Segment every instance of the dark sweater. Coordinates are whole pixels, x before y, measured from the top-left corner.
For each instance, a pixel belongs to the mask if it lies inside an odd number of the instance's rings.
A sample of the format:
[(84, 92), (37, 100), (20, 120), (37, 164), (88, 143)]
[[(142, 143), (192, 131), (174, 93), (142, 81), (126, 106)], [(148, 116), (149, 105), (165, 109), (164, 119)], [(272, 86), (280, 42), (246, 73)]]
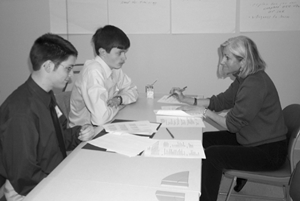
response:
[(210, 98), (210, 104), (208, 108), (217, 112), (230, 109), (226, 117), (226, 124), (229, 131), (236, 134), (239, 143), (245, 146), (254, 146), (279, 141), (286, 139), (287, 129), (285, 125), (281, 106), (278, 94), (274, 84), (268, 75), (262, 70), (243, 79), (237, 77), (235, 80), (226, 91)]

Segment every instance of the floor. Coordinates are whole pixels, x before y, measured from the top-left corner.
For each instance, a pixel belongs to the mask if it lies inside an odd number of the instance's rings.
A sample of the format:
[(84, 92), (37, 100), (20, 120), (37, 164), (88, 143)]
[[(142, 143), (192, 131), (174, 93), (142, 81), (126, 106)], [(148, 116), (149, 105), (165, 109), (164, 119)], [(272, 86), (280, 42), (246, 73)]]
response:
[[(268, 185), (263, 184), (259, 184), (250, 182), (247, 182), (243, 189), (237, 194), (252, 194), (262, 196), (270, 196), (278, 198), (283, 198), (284, 196), (283, 191), (281, 187)], [(220, 192), (227, 192), (229, 188), (230, 184), (231, 181), (229, 179), (225, 178), (223, 178), (220, 189)], [(241, 198), (242, 197), (232, 196), (230, 199), (230, 201), (262, 201), (261, 199)], [(223, 201), (225, 200), (225, 196), (221, 195), (220, 194), (217, 201)]]

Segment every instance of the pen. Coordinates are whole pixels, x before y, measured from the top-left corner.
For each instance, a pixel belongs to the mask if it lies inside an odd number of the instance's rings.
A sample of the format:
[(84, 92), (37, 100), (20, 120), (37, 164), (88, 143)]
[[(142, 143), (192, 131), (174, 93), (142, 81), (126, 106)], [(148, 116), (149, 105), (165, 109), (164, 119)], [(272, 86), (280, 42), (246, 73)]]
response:
[(174, 140), (174, 136), (173, 135), (167, 127), (166, 129), (167, 131)]
[(150, 86), (153, 86), (157, 81), (156, 79)]
[[(176, 94), (177, 93), (173, 93), (171, 94), (167, 97), (167, 99)], [(184, 87), (179, 91), (182, 92), (188, 87), (186, 86)]]
[(181, 92), (183, 92), (187, 87), (186, 85), (182, 90), (181, 88)]

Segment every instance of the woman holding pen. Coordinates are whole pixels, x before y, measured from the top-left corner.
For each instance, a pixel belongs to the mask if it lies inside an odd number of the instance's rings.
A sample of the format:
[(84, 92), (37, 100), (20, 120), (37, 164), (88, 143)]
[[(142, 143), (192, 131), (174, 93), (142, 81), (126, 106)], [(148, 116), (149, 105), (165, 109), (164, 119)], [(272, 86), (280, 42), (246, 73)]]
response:
[[(219, 49), (219, 75), (224, 78), (231, 74), (236, 78), (226, 91), (206, 99), (193, 98), (183, 95), (181, 88), (172, 88), (170, 93), (181, 102), (190, 104), (179, 108), (186, 111), (193, 111), (202, 112), (204, 118), (209, 118), (225, 129), (221, 131), (203, 133), (203, 146), (205, 150), (206, 157), (203, 161), (202, 170), (202, 178), (201, 201), (216, 201), (221, 180), (223, 169), (233, 169), (249, 171), (275, 170), (285, 163), (287, 152), (287, 148), (286, 137), (287, 129), (285, 125), (281, 106), (277, 91), (272, 81), (265, 71), (266, 65), (259, 53), (256, 45), (250, 38), (243, 36), (231, 38), (222, 44)], [(238, 184), (235, 189), (239, 191), (247, 181), (239, 179)], [(225, 110), (230, 110), (225, 117), (221, 116), (216, 113)]]

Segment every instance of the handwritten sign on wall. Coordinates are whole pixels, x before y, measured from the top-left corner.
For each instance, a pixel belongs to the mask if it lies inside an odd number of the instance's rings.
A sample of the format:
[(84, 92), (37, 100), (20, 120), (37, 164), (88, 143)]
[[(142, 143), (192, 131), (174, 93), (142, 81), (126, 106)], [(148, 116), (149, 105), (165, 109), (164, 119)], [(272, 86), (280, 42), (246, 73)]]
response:
[[(107, 24), (111, 24), (119, 27), (128, 34), (168, 34), (173, 33), (178, 34), (201, 33), (233, 33), (237, 31), (246, 32), (281, 31), (300, 30), (300, 0), (239, 0), (239, 4), (234, 0), (133, 0), (49, 0), (51, 32), (61, 34), (93, 34), (96, 29)], [(236, 30), (236, 21), (240, 22), (240, 30)], [(236, 20), (236, 15), (241, 18)], [(236, 8), (238, 4), (241, 8)]]
[(243, 32), (273, 31), (279, 31), (300, 30), (300, 1), (298, 0), (251, 0), (244, 1), (246, 0), (241, 0), (240, 19), (240, 31)]

